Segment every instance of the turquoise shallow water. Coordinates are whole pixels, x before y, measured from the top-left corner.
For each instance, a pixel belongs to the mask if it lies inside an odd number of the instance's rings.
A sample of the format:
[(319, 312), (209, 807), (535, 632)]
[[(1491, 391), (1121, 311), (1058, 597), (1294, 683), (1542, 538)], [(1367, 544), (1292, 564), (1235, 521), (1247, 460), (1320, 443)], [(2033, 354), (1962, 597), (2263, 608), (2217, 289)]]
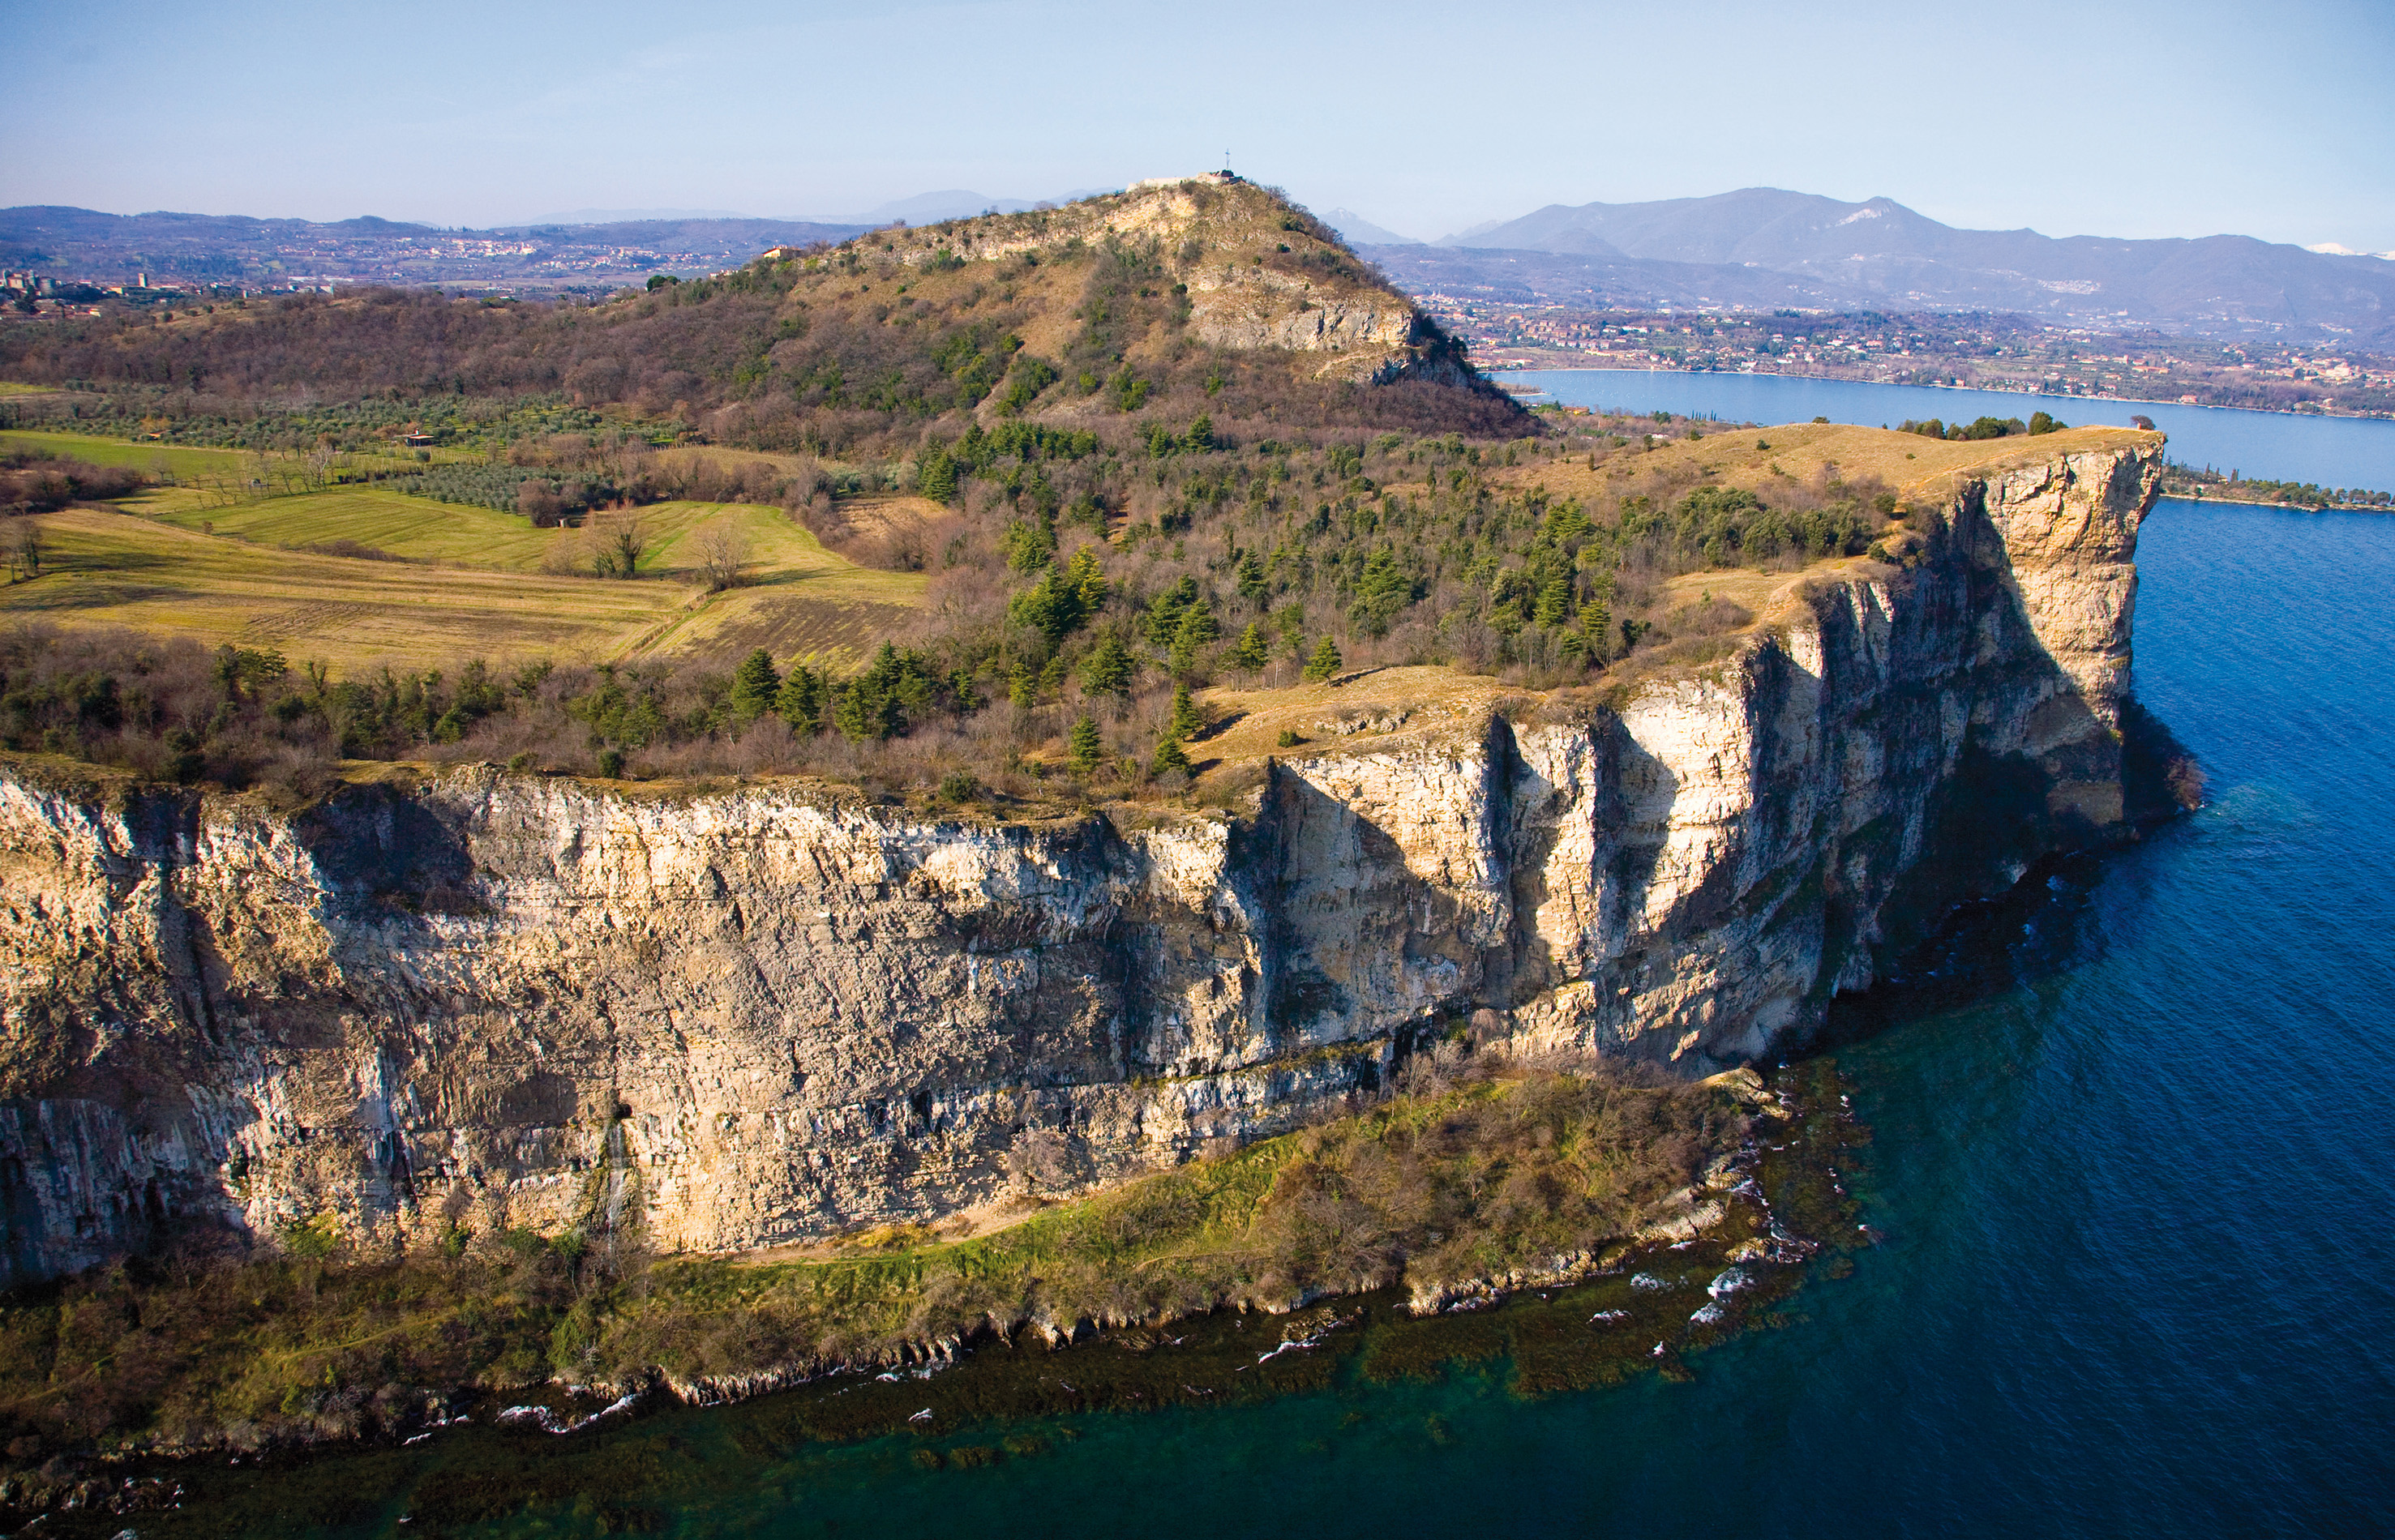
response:
[[(918, 1469), (900, 1439), (774, 1456), (744, 1452), (738, 1413), (672, 1413), (600, 1435), (607, 1451), (659, 1470), (657, 1533), (679, 1535), (1349, 1536), (1426, 1533), (1671, 1536), (2385, 1534), (2394, 1529), (2395, 1235), (2389, 1225), (2388, 1064), (2395, 1050), (2395, 520), (2163, 503), (2145, 527), (2137, 636), (2140, 692), (2208, 765), (2213, 805), (2122, 854), (2066, 864), (1936, 969), (1847, 1013), (1839, 1057), (1876, 1137), (1857, 1189), (1882, 1240), (1846, 1280), (1808, 1284), (1793, 1324), (1698, 1356), (1693, 1384), (1657, 1380), (1527, 1403), (1506, 1394), (1501, 1363), (1426, 1385), (1360, 1385), (1223, 1411), (1102, 1415), (972, 1435), (1042, 1434), (1052, 1448), (977, 1469)], [(560, 1503), (475, 1533), (589, 1534), (623, 1518)], [(337, 1529), (287, 1533), (404, 1535), (404, 1498)]]

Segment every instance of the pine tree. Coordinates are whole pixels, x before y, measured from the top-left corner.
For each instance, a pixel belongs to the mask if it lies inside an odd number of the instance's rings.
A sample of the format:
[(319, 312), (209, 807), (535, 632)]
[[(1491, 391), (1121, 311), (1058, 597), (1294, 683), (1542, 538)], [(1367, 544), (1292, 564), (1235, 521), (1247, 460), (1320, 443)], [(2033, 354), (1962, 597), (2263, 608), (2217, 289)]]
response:
[(1171, 717), (1167, 730), (1168, 736), (1186, 740), (1206, 725), (1206, 718), (1195, 704), (1190, 686), (1184, 681), (1175, 684)]
[(1343, 655), (1330, 636), (1325, 634), (1304, 667), (1303, 677), (1306, 682), (1326, 682), (1340, 672), (1343, 665)]
[(1559, 627), (1569, 615), (1569, 589), (1567, 581), (1559, 575), (1550, 580), (1541, 591), (1536, 605), (1534, 618), (1542, 626)]
[(1263, 668), (1270, 662), (1270, 649), (1260, 623), (1250, 622), (1231, 654), (1231, 660), (1237, 667), (1253, 672)]
[(1592, 658), (1600, 663), (1604, 662), (1608, 655), (1610, 638), (1610, 623), (1609, 607), (1604, 599), (1600, 598), (1582, 605), (1580, 617), (1581, 627), (1588, 638)]
[(802, 734), (810, 734), (819, 730), (823, 723), (825, 698), (825, 678), (801, 665), (795, 664), (774, 701), (774, 709), (794, 731)]
[(1008, 697), (1011, 704), (1019, 709), (1029, 709), (1036, 704), (1038, 678), (1026, 663), (1018, 661), (1010, 672), (1008, 678)]
[(1269, 586), (1264, 565), (1251, 549), (1243, 556), (1237, 568), (1237, 588), (1242, 597), (1261, 607), (1269, 595)]
[(1171, 640), (1171, 662), (1175, 674), (1185, 674), (1194, 667), (1198, 650), (1218, 638), (1221, 631), (1210, 608), (1201, 599), (1185, 609), (1174, 629)]
[(728, 703), (734, 716), (744, 722), (753, 720), (774, 707), (782, 681), (769, 652), (761, 648), (752, 651), (739, 665), (734, 674)]
[(1128, 695), (1132, 681), (1135, 665), (1132, 657), (1118, 637), (1109, 635), (1103, 638), (1083, 665), (1082, 680), (1084, 689), (1094, 694)]
[(1095, 770), (1103, 755), (1103, 741), (1097, 725), (1092, 717), (1085, 714), (1073, 724), (1068, 739), (1069, 763), (1076, 772), (1086, 775)]
[(1160, 741), (1151, 762), (1151, 773), (1159, 776), (1177, 770), (1184, 775), (1190, 773), (1192, 767), (1180, 738), (1169, 732)]
[(935, 502), (946, 503), (954, 502), (958, 488), (958, 467), (945, 445), (933, 449), (919, 459), (916, 477), (918, 494)]

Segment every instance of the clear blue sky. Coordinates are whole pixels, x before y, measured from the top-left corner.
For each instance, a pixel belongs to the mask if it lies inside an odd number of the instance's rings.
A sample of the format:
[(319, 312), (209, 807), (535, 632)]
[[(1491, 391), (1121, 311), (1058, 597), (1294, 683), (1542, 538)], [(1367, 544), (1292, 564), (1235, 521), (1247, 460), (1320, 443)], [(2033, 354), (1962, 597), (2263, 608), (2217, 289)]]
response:
[(8, 7), (8, 104), (0, 117), (0, 202), (338, 218), (359, 214), (478, 226), (585, 206), (719, 208), (762, 215), (846, 212), (937, 188), (1029, 198), (1222, 165), (1280, 186), (1319, 211), (1341, 205), (1424, 238), (1554, 203), (1644, 200), (1769, 185), (1853, 199), (1882, 193), (1957, 226), (2145, 237), (2224, 232), (2395, 251), (2395, 5), (2387, 0), (1990, 4), (1424, 5), (956, 3), (716, 4), (159, 4), (85, 0)]

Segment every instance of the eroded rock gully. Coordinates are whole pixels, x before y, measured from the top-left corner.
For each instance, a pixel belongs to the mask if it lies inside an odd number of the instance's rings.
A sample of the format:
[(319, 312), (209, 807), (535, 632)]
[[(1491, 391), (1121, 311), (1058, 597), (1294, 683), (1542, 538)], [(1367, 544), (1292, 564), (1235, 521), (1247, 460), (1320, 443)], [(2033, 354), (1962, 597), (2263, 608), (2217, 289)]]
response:
[(2104, 837), (2123, 818), (2118, 719), (2128, 666), (2136, 531), (2159, 479), (2158, 440), (1967, 478), (1938, 493), (1918, 564), (1819, 579), (1730, 660), (1578, 722), (1486, 720), (1377, 753), (1361, 742), (1277, 763), (1246, 815), (1122, 827), (1105, 818), (1015, 827), (932, 821), (765, 783), (698, 795), (627, 795), (473, 769), (350, 791), (290, 819), (246, 799), (145, 789), (75, 794), (20, 768), (0, 774), (0, 1207), (7, 1283), (85, 1266), (181, 1223), (223, 1222), (271, 1237), (331, 1215), (352, 1234), (428, 1244), (448, 1225), (559, 1228), (629, 1208), (664, 1247), (745, 1248), (986, 1202), (1017, 1180), (1066, 1189), (1276, 1130), (1379, 1079), (1423, 1036), (1469, 1023), (1483, 1041), (1522, 1049), (1606, 1049), (1705, 1073), (1766, 1052), (1962, 897), (2002, 889), (2044, 850)]

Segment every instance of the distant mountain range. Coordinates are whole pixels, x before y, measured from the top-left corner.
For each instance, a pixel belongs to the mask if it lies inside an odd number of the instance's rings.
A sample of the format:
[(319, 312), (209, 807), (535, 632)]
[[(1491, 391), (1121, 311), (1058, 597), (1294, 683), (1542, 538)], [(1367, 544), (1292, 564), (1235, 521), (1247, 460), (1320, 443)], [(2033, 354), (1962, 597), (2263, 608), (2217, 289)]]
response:
[(0, 266), (108, 284), (133, 282), (145, 272), (152, 284), (232, 284), (274, 287), (294, 282), (339, 281), (478, 285), (532, 292), (609, 290), (661, 270), (685, 276), (738, 266), (772, 245), (843, 240), (868, 228), (867, 224), (688, 217), (579, 224), (555, 223), (482, 230), (459, 230), (367, 217), (331, 222), (165, 213), (121, 216), (60, 205), (0, 209)]
[(2185, 240), (2052, 239), (2031, 230), (1983, 231), (1952, 229), (1883, 197), (1858, 204), (1772, 189), (1749, 189), (1712, 197), (1617, 204), (1550, 205), (1521, 217), (1447, 236), (1428, 245), (1395, 239), (1359, 244), (1407, 288), (1521, 304), (1731, 306), (1743, 308), (2005, 309), (2056, 322), (2107, 327), (2143, 326), (2231, 335), (2265, 329), (2377, 347), (2395, 347), (2395, 261), (2323, 253), (2229, 234)]
[(1424, 244), (1416, 239), (1402, 235), (1373, 223), (1349, 209), (1334, 208), (1321, 217), (1352, 246), (1377, 245), (1417, 245)]
[[(2014, 311), (2056, 323), (2234, 336), (2259, 332), (2395, 350), (2395, 261), (2222, 235), (2189, 240), (2123, 240), (1952, 229), (1883, 197), (1858, 204), (1772, 189), (1749, 189), (1712, 197), (1631, 204), (1560, 204), (1421, 244), (1339, 207), (1325, 220), (1410, 292), (1513, 305), (1833, 309), (1991, 309)], [(527, 292), (603, 290), (661, 271), (687, 275), (738, 265), (772, 245), (836, 241), (899, 220), (916, 225), (1037, 205), (959, 189), (923, 193), (845, 217), (773, 219), (682, 209), (589, 209), (487, 230), (458, 230), (365, 217), (330, 223), (165, 213), (121, 216), (52, 205), (0, 210), (0, 265), (100, 282), (272, 283), (295, 278), (501, 285)], [(1075, 190), (1048, 202), (1064, 203), (1104, 190)]]
[[(485, 285), (530, 292), (604, 290), (662, 271), (685, 276), (737, 266), (774, 245), (835, 242), (900, 220), (912, 224), (1036, 207), (1035, 202), (952, 190), (924, 193), (848, 217), (761, 218), (711, 210), (588, 208), (485, 230), (456, 230), (368, 217), (331, 222), (159, 212), (125, 216), (67, 206), (35, 205), (0, 209), (0, 266), (106, 284), (134, 282), (144, 273), (153, 285), (212, 283), (270, 286), (298, 280)], [(1078, 190), (1050, 201), (1058, 204), (1092, 194)]]
[(874, 228), (900, 221), (914, 225), (977, 216), (987, 212), (1011, 213), (1033, 209), (1040, 201), (1061, 204), (1119, 190), (1110, 188), (1076, 190), (1041, 201), (990, 196), (968, 190), (944, 190), (887, 203), (860, 213), (830, 216), (799, 216), (784, 220), (760, 220), (758, 217), (728, 211), (673, 209), (583, 209), (496, 228), (516, 229), (552, 225), (571, 226), (664, 220), (754, 220), (764, 223), (808, 223)]

